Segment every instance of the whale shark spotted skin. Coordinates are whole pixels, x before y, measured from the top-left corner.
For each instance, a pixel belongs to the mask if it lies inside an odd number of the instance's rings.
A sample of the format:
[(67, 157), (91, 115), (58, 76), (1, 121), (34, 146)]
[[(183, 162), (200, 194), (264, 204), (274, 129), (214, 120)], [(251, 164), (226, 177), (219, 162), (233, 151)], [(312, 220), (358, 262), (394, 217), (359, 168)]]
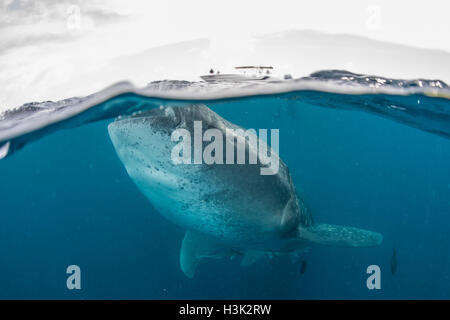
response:
[[(266, 253), (289, 254), (303, 251), (311, 243), (335, 246), (364, 247), (379, 245), (382, 240), (382, 234), (351, 227), (314, 223), (311, 214), (296, 191), (288, 167), (279, 159), (278, 173), (271, 175), (260, 175), (260, 168), (265, 165), (259, 160), (254, 164), (175, 164), (171, 159), (172, 148), (179, 142), (172, 141), (171, 136), (175, 129), (185, 129), (194, 135), (194, 121), (202, 121), (204, 130), (214, 128), (223, 133), (224, 139), (239, 139), (243, 131), (235, 131), (232, 137), (226, 135), (226, 129), (243, 129), (224, 119), (203, 104), (179, 107), (166, 107), (149, 111), (113, 122), (108, 127), (109, 134), (118, 155), (129, 175), (141, 191), (150, 201), (157, 211), (170, 220), (187, 230), (181, 247), (180, 264), (183, 271), (188, 277), (193, 277), (200, 259), (208, 257), (227, 257), (237, 255), (243, 255), (242, 265), (250, 264)], [(246, 154), (257, 151), (259, 140), (255, 143), (249, 139), (245, 143)], [(278, 157), (270, 148), (271, 155)]]

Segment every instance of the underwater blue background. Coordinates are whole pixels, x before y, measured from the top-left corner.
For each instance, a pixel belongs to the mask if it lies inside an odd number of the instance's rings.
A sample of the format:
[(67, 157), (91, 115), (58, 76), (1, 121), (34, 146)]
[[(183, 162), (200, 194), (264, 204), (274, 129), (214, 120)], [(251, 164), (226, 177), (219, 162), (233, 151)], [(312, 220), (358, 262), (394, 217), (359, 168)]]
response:
[[(294, 182), (310, 209), (316, 222), (350, 225), (380, 232), (384, 237), (383, 245), (373, 248), (333, 248), (314, 245), (306, 256), (308, 269), (301, 275), (300, 266), (284, 258), (261, 262), (243, 269), (236, 260), (203, 260), (194, 279), (185, 278), (179, 267), (179, 250), (184, 231), (158, 214), (129, 178), (108, 137), (107, 126), (113, 119), (106, 120), (52, 133), (0, 161), (0, 299), (257, 299), (450, 299), (450, 140), (385, 118), (355, 110), (337, 110), (304, 103), (255, 98), (206, 104), (229, 121), (247, 128), (280, 128), (280, 156), (290, 169)], [(67, 290), (66, 285), (66, 267), (72, 264), (80, 265), (82, 290)], [(381, 290), (368, 290), (366, 286), (366, 268), (373, 263), (381, 267)], [(391, 274), (390, 263), (394, 247), (397, 251), (398, 269), (396, 274)]]

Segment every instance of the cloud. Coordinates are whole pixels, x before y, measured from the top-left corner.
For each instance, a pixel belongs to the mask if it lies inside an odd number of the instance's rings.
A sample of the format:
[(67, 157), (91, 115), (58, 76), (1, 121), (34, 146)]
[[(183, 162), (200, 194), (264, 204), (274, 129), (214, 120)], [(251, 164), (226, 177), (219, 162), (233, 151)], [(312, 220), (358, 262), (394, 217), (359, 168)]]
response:
[(123, 18), (125, 16), (111, 10), (105, 9), (106, 5), (103, 1), (83, 0), (0, 0), (0, 25), (5, 26), (11, 26), (23, 24), (38, 23), (44, 21), (65, 21), (70, 13), (67, 8), (74, 7), (78, 7), (82, 15), (91, 19), (98, 23), (102, 23), (117, 19)]
[(8, 50), (15, 49), (25, 46), (35, 45), (47, 43), (61, 43), (70, 41), (87, 34), (100, 27), (126, 19), (126, 16), (107, 8), (102, 1), (84, 0), (0, 0), (0, 55)]
[(41, 35), (33, 35), (20, 38), (14, 38), (4, 41), (0, 46), (0, 55), (8, 50), (10, 50), (27, 46), (37, 46), (44, 43), (63, 43), (67, 42), (72, 41), (73, 37), (68, 37), (62, 34), (45, 34)]

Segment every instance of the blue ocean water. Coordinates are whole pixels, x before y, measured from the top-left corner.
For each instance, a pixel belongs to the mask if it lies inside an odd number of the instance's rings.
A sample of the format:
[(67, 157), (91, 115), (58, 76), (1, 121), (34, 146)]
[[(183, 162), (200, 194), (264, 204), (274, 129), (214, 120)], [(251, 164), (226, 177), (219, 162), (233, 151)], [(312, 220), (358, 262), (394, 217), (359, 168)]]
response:
[[(179, 252), (184, 230), (163, 218), (133, 183), (117, 156), (107, 132), (107, 126), (116, 116), (163, 105), (181, 105), (199, 101), (149, 97), (131, 93), (116, 94), (81, 111), (27, 131), (22, 129), (11, 135), (13, 129), (64, 111), (60, 104), (54, 109), (38, 104), (26, 106), (2, 117), (0, 128), (0, 144), (9, 145), (7, 156), (0, 161), (0, 299), (9, 299), (280, 299), (450, 299), (450, 238), (448, 234), (450, 207), (450, 100), (442, 95), (433, 96), (423, 92), (404, 94), (367, 93), (354, 94), (316, 90), (297, 90), (289, 92), (206, 100), (202, 102), (227, 120), (246, 128), (276, 128), (280, 130), (280, 156), (289, 168), (295, 184), (301, 191), (316, 221), (355, 226), (383, 233), (384, 241), (380, 246), (371, 248), (337, 248), (314, 245), (306, 256), (307, 266), (303, 274), (300, 266), (283, 257), (264, 261), (244, 268), (235, 260), (203, 260), (193, 280), (185, 277), (179, 268)], [(66, 268), (73, 264), (81, 266), (82, 290), (68, 290)], [(381, 290), (369, 290), (366, 285), (368, 265), (378, 265), (381, 269)], [(390, 265), (394, 248), (397, 256), (397, 272), (392, 275)], [(77, 108), (81, 103), (77, 101), (68, 108)]]

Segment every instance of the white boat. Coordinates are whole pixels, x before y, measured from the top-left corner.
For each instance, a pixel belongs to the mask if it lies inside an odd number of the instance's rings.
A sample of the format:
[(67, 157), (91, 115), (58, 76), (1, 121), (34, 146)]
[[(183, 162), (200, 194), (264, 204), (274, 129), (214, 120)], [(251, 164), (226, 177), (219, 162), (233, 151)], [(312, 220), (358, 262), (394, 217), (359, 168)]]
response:
[(242, 66), (234, 68), (242, 72), (241, 74), (222, 74), (211, 69), (209, 74), (207, 75), (200, 76), (201, 79), (207, 82), (232, 82), (255, 81), (261, 81), (270, 79), (274, 79), (271, 74), (272, 66)]

